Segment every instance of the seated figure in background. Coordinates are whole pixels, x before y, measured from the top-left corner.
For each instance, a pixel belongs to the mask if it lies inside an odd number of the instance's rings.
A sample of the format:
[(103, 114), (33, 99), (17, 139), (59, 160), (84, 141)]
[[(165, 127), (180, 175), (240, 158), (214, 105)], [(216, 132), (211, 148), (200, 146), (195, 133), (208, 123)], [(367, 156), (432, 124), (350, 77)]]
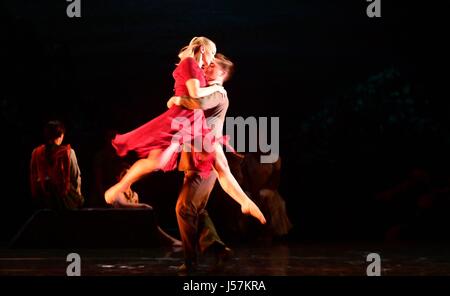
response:
[(76, 156), (74, 151), (69, 144), (62, 145), (65, 133), (64, 125), (59, 121), (51, 121), (46, 124), (44, 131), (45, 143), (37, 147), (33, 150), (30, 164), (30, 181), (32, 197), (39, 208), (45, 208), (57, 210), (72, 209), (80, 208), (84, 203), (84, 198), (81, 192), (81, 175)]

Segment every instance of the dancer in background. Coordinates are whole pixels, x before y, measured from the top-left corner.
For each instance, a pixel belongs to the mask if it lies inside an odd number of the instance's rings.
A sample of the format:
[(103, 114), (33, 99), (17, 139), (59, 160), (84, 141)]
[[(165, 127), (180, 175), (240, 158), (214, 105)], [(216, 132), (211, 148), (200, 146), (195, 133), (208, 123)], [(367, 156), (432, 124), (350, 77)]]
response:
[[(140, 202), (138, 193), (130, 188), (127, 191), (119, 193), (111, 203), (114, 208), (133, 208), (150, 209), (154, 209), (151, 205), (144, 203)], [(182, 242), (166, 233), (158, 224), (157, 226), (158, 233), (160, 239), (164, 244), (169, 245), (175, 250), (182, 247)], [(122, 171), (117, 178), (119, 182), (128, 171), (128, 167), (123, 167)]]
[(51, 121), (46, 124), (44, 130), (45, 144), (40, 145), (33, 150), (30, 165), (30, 182), (32, 195), (38, 207), (58, 210), (65, 209), (73, 209), (80, 208), (84, 202), (84, 198), (81, 192), (81, 175), (76, 156), (74, 151), (69, 144), (62, 145), (65, 133), (65, 126), (59, 121)]

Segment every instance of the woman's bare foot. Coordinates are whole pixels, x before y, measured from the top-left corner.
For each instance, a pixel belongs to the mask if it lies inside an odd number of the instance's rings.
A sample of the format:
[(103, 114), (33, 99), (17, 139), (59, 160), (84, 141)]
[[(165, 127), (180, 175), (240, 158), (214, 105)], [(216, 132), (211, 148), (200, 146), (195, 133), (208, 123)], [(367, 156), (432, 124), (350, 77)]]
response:
[(108, 189), (104, 194), (105, 200), (108, 204), (112, 204), (117, 198), (120, 193), (128, 191), (127, 190), (127, 188), (122, 188), (125, 187), (125, 186), (119, 182), (119, 183), (116, 184)]
[(242, 213), (253, 216), (254, 217), (259, 220), (261, 224), (265, 224), (266, 222), (266, 220), (263, 214), (258, 207), (252, 200), (249, 199), (241, 205), (241, 209)]

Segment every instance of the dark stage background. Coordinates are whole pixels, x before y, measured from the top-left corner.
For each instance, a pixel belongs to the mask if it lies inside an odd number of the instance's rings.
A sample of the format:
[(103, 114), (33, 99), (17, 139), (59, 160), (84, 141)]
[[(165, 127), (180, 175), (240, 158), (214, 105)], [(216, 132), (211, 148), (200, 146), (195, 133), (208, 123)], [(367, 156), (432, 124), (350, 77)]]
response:
[[(2, 78), (0, 95), (2, 140), (1, 150), (2, 186), (0, 237), (2, 243), (7, 242), (33, 211), (28, 184), (28, 166), (32, 149), (42, 142), (41, 131), (45, 121), (57, 118), (65, 122), (67, 129), (66, 140), (76, 151), (82, 173), (82, 187), (88, 206), (96, 204), (93, 173), (96, 159), (108, 130), (127, 131), (162, 113), (173, 88), (172, 74), (179, 49), (188, 43), (193, 36), (207, 36), (216, 42), (219, 51), (230, 57), (236, 64), (236, 74), (226, 87), (230, 98), (229, 116), (280, 116), (280, 144), (283, 163), (280, 189), (294, 227), (287, 239), (298, 240), (330, 240), (347, 241), (365, 239), (382, 240), (386, 236), (424, 239), (447, 238), (450, 185), (449, 155), (450, 141), (450, 102), (437, 90), (441, 80), (435, 66), (440, 66), (443, 52), (440, 19), (431, 15), (427, 2), (382, 1), (382, 17), (370, 19), (366, 14), (366, 1), (197, 1), (152, 1), (136, 0), (82, 1), (82, 17), (70, 19), (66, 16), (67, 1), (35, 1), (15, 0), (0, 2)], [(153, 204), (163, 227), (176, 234), (174, 207), (183, 176), (177, 171), (164, 175), (158, 174), (145, 178), (138, 186), (143, 200)]]

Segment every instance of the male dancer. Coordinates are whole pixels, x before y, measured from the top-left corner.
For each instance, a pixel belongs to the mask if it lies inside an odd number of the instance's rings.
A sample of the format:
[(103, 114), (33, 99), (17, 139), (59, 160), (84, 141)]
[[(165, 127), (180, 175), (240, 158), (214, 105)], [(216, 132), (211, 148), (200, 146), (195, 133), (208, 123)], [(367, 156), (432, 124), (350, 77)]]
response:
[[(211, 172), (207, 178), (202, 178), (199, 171), (196, 171), (193, 161), (191, 153), (182, 151), (179, 169), (185, 172), (185, 176), (183, 185), (177, 201), (176, 210), (177, 219), (184, 250), (185, 259), (185, 263), (179, 267), (179, 272), (189, 272), (195, 270), (197, 259), (197, 249), (202, 253), (211, 248), (216, 256), (216, 262), (219, 266), (232, 255), (232, 250), (225, 246), (218, 235), (214, 226), (206, 210), (208, 200), (217, 178), (216, 174), (211, 166)], [(218, 137), (222, 136), (222, 131), (226, 113), (229, 104), (227, 96), (220, 93), (215, 93), (207, 97), (196, 99), (185, 97), (172, 97), (167, 103), (169, 108), (174, 104), (182, 106), (189, 109), (203, 109), (209, 127), (214, 135)], [(220, 54), (216, 54), (215, 59), (205, 71), (205, 74), (209, 84), (217, 84), (221, 85), (231, 77), (234, 67), (233, 63), (224, 56)], [(226, 165), (225, 155), (221, 154), (216, 156), (216, 161)]]

